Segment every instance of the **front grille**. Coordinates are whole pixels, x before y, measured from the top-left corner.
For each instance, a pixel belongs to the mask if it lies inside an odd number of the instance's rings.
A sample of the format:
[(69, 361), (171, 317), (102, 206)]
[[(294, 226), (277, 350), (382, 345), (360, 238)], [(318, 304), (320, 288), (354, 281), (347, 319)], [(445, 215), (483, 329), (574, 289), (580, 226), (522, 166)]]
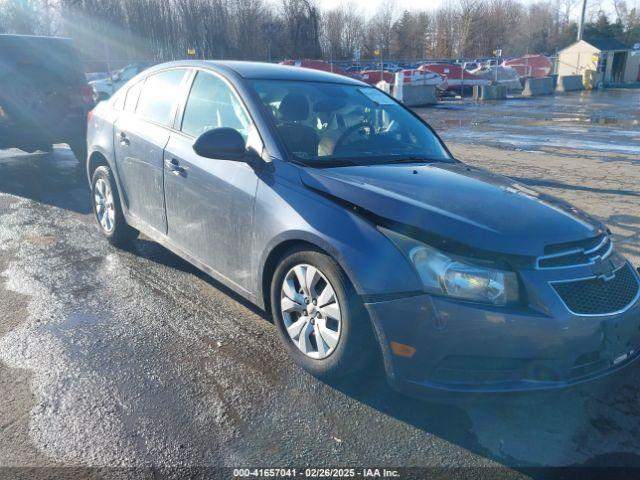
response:
[(584, 315), (600, 315), (618, 312), (631, 304), (638, 294), (639, 287), (637, 278), (629, 264), (625, 265), (615, 272), (615, 276), (609, 281), (599, 278), (594, 278), (568, 282), (554, 283), (553, 287), (572, 313)]
[(612, 252), (612, 242), (608, 236), (602, 236), (583, 242), (577, 242), (560, 246), (550, 247), (545, 248), (549, 254), (538, 258), (538, 268), (555, 268), (589, 264), (593, 264), (597, 260), (601, 258), (605, 258)]

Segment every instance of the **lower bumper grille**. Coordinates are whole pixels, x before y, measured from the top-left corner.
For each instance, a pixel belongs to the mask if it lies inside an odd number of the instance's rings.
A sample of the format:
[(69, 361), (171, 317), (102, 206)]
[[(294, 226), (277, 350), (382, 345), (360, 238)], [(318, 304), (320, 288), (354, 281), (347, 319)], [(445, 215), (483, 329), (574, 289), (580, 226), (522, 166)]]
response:
[(626, 263), (623, 267), (616, 271), (614, 278), (608, 281), (598, 278), (558, 283), (552, 285), (569, 310), (575, 314), (588, 315), (604, 315), (618, 312), (625, 309), (636, 299), (640, 287), (637, 278), (630, 265)]

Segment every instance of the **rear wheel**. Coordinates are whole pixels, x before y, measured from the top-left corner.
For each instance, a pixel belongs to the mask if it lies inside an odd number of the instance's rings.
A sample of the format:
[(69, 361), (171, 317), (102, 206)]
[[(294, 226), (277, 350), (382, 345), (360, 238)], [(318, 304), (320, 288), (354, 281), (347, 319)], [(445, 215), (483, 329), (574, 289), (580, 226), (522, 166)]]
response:
[(95, 171), (92, 178), (92, 183), (93, 205), (94, 214), (102, 232), (105, 235), (109, 242), (116, 246), (121, 247), (129, 245), (138, 235), (138, 231), (128, 225), (124, 217), (119, 199), (116, 185), (109, 167), (105, 166), (100, 166)]
[(272, 313), (282, 342), (294, 361), (315, 376), (325, 379), (337, 379), (365, 368), (378, 350), (367, 314), (361, 301), (343, 270), (332, 258), (319, 251), (298, 248), (289, 252), (275, 270), (271, 288)]

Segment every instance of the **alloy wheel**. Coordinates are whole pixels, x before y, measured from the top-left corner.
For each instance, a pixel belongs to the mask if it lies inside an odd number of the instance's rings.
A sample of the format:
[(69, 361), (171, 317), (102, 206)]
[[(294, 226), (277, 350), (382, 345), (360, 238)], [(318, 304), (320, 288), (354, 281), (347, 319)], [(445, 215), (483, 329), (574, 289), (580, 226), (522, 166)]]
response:
[(115, 207), (113, 199), (113, 194), (110, 185), (105, 179), (100, 178), (95, 182), (94, 193), (94, 200), (96, 216), (103, 230), (108, 234), (113, 232), (115, 225)]
[(314, 359), (323, 359), (329, 356), (334, 351), (339, 343), (342, 323), (340, 306), (334, 289), (328, 280), (316, 267), (306, 264), (299, 264), (290, 269), (284, 278), (281, 290), (281, 309), (285, 327), (291, 339), (298, 349), (307, 356)]

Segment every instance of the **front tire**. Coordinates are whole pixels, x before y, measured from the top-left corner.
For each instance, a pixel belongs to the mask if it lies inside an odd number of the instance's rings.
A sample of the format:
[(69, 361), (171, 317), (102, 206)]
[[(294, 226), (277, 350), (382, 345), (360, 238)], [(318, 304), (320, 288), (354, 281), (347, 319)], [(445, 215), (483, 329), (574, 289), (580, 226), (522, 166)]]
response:
[(365, 308), (342, 268), (330, 257), (322, 252), (306, 248), (296, 248), (287, 253), (274, 272), (271, 288), (271, 299), (272, 313), (281, 340), (290, 355), (296, 363), (318, 378), (330, 380), (347, 376), (368, 366), (378, 349)]
[(116, 184), (113, 178), (112, 172), (108, 166), (100, 166), (95, 171), (92, 178), (92, 187), (93, 209), (95, 217), (102, 232), (110, 243), (121, 248), (130, 245), (137, 236), (139, 232), (127, 224), (123, 214), (119, 198)]

